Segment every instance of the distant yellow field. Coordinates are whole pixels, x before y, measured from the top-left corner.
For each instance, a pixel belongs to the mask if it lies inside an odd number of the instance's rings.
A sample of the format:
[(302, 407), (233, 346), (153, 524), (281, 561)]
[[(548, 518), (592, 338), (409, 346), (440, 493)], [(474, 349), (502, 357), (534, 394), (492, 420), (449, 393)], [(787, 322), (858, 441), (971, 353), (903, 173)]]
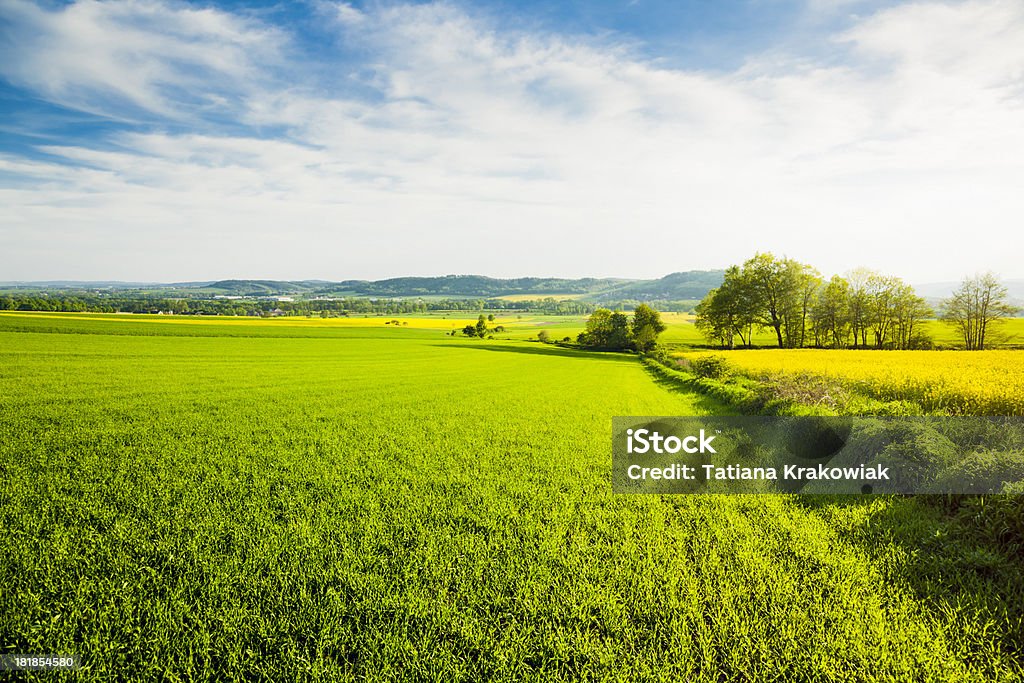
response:
[(694, 314), (690, 313), (670, 312), (663, 312), (660, 314), (663, 321), (668, 324), (693, 324), (696, 318)]
[(494, 297), (497, 299), (513, 302), (540, 300), (547, 298), (552, 298), (558, 301), (567, 300), (576, 300), (584, 295), (580, 293), (557, 293), (553, 294), (527, 294), (509, 295)]
[(712, 355), (723, 357), (733, 366), (756, 373), (804, 373), (838, 378), (852, 388), (884, 400), (912, 400), (928, 410), (939, 410), (956, 414), (995, 415), (1024, 415), (1024, 351), (998, 350), (976, 352), (956, 351), (870, 351), (801, 349), (718, 352), (689, 352), (676, 355), (688, 358)]

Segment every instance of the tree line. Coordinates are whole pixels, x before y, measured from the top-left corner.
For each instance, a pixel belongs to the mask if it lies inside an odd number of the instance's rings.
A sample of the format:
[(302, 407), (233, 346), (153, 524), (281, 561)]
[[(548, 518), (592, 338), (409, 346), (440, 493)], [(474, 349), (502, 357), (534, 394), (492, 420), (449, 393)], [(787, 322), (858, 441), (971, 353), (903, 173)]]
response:
[(296, 301), (280, 301), (275, 298), (253, 299), (222, 299), (191, 297), (173, 298), (145, 295), (106, 295), (87, 293), (48, 293), (0, 294), (0, 310), (117, 313), (168, 313), (188, 315), (266, 316), (272, 313), (297, 316), (341, 316), (355, 314), (409, 314), (444, 311), (467, 311), (496, 310), (557, 315), (585, 315), (596, 309), (593, 303), (547, 298), (523, 301), (512, 301), (501, 299), (447, 299), (413, 300), (372, 299), (353, 297), (329, 300), (317, 299), (303, 299)]
[[(932, 347), (932, 342), (921, 322), (935, 316), (935, 311), (906, 283), (899, 278), (863, 268), (825, 280), (813, 266), (787, 258), (778, 258), (770, 253), (759, 253), (740, 265), (728, 268), (719, 287), (710, 291), (696, 308), (696, 326), (710, 342), (731, 348), (752, 346), (754, 333), (766, 330), (773, 332), (780, 348), (824, 347), (831, 348), (921, 349)], [(984, 348), (986, 337), (994, 322), (1015, 311), (1006, 301), (1006, 290), (992, 274), (966, 279), (953, 297), (943, 302), (943, 319), (960, 328), (968, 349)]]
[(632, 319), (623, 312), (602, 308), (595, 310), (588, 320), (584, 331), (577, 336), (577, 344), (582, 347), (601, 350), (612, 350), (616, 351), (635, 350), (642, 353), (648, 353), (655, 349), (660, 334), (665, 331), (666, 327), (658, 311), (646, 304), (640, 304), (634, 309)]

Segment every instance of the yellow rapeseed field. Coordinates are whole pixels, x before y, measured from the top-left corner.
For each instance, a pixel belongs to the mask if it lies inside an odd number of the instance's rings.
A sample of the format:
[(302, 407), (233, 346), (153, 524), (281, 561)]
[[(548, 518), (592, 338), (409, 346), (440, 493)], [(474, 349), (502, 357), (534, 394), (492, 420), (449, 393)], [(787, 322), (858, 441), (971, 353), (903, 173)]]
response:
[(755, 373), (803, 373), (837, 378), (851, 388), (883, 400), (911, 400), (930, 411), (935, 410), (956, 414), (1024, 416), (1024, 351), (996, 350), (976, 352), (952, 351), (871, 351), (802, 349), (798, 350), (762, 350), (719, 353), (687, 353), (678, 355), (692, 359), (699, 356), (718, 355), (735, 367)]

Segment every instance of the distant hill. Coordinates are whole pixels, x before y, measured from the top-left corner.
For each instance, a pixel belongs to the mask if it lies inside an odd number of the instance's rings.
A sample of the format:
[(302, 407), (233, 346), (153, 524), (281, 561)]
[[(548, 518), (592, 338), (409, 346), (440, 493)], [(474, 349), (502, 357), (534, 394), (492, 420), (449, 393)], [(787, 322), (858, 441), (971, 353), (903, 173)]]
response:
[[(914, 285), (915, 291), (937, 309), (941, 306), (942, 300), (949, 298), (962, 283), (958, 282), (943, 282)], [(1007, 287), (1009, 303), (1021, 309), (1016, 315), (1024, 315), (1024, 279), (1012, 279), (1001, 281)]]
[(630, 280), (584, 278), (580, 279), (545, 278), (528, 278), (499, 279), (476, 275), (450, 275), (441, 277), (406, 277), (375, 281), (344, 281), (335, 286), (331, 285), (324, 287), (325, 291), (335, 288), (358, 293), (362, 295), (393, 297), (439, 296), (456, 298), (469, 297), (480, 297), (484, 298), (514, 295), (535, 295), (539, 298), (561, 294), (583, 295), (616, 286)]
[(595, 299), (599, 301), (626, 300), (650, 301), (655, 300), (700, 300), (712, 289), (718, 287), (722, 282), (725, 271), (719, 270), (712, 271), (690, 271), (673, 273), (656, 280), (640, 280), (628, 282), (602, 292)]
[[(193, 283), (201, 289), (215, 291), (219, 294), (245, 296), (268, 296), (309, 293), (326, 284), (322, 281), (288, 281), (266, 280), (222, 280), (210, 283)], [(182, 283), (178, 286), (189, 287), (190, 283)]]
[(394, 298), (439, 297), (457, 299), (511, 296), (526, 296), (538, 298), (568, 296), (591, 302), (698, 300), (722, 282), (723, 270), (679, 272), (654, 280), (607, 278), (543, 278), (531, 277), (504, 279), (475, 275), (451, 275), (436, 277), (403, 277), (375, 281), (349, 280), (334, 282), (319, 280), (290, 281), (251, 279), (230, 279), (214, 281), (165, 283), (136, 283), (65, 281), (0, 283), (0, 287), (27, 289), (93, 290), (98, 289), (145, 291), (165, 296), (182, 295), (211, 295), (258, 297), (287, 296), (344, 296)]
[[(936, 298), (947, 298), (962, 284), (958, 281), (956, 282), (945, 282), (929, 283), (914, 285), (915, 289), (920, 296)], [(1018, 300), (1024, 300), (1024, 279), (1013, 279), (1009, 280), (1003, 280), (1002, 284), (1006, 286), (1011, 299)]]

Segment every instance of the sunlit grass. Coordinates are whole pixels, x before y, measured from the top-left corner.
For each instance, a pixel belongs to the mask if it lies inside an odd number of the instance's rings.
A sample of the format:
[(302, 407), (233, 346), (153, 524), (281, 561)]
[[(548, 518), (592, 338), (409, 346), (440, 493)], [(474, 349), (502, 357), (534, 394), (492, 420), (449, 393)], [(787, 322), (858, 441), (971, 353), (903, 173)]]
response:
[(289, 338), (276, 330), (306, 332), (303, 321), (181, 322), (60, 316), (42, 320), (0, 315), (0, 583), (0, 644), (9, 652), (79, 653), (85, 664), (80, 680), (688, 680), (699, 681), (1008, 680), (1021, 675), (1021, 572), (1014, 560), (951, 532), (941, 514), (902, 498), (855, 501), (773, 496), (621, 496), (610, 493), (610, 420), (615, 415), (679, 415), (721, 412), (724, 406), (657, 382), (631, 355), (582, 353), (527, 341), (449, 337), (441, 329), (341, 323)]

